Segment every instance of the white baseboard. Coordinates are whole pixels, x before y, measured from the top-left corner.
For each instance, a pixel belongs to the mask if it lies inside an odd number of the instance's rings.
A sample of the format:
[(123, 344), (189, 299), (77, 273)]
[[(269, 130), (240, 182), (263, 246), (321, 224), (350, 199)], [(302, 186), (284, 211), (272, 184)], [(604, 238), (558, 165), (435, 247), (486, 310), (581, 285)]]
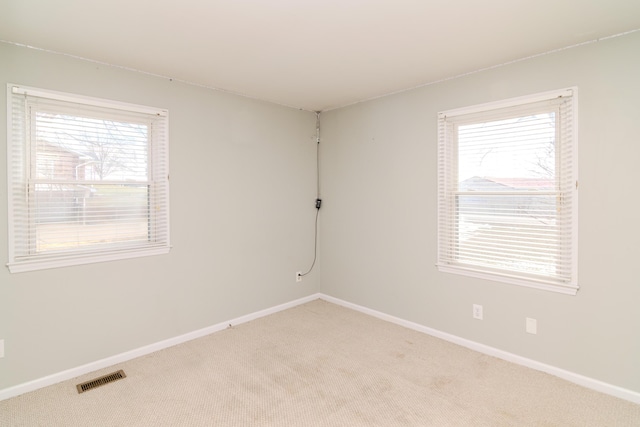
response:
[(547, 373), (584, 387), (619, 398), (635, 403), (640, 405), (640, 393), (594, 379), (546, 364), (482, 344), (399, 318), (362, 306), (320, 293), (319, 298), (332, 303), (361, 312), (386, 321), (439, 338), (484, 354)]
[(321, 294), (314, 294), (296, 300), (226, 321), (172, 338), (165, 340), (93, 362), (11, 387), (0, 390), (0, 401), (4, 400), (67, 380), (101, 369), (105, 368), (139, 357), (170, 347), (205, 336), (218, 331), (225, 329), (231, 325), (238, 325), (272, 314), (321, 298)]
[(296, 300), (256, 312), (149, 345), (31, 381), (8, 388), (0, 390), (0, 401), (29, 392), (142, 356), (223, 330), (232, 325), (238, 325), (318, 299), (322, 299), (329, 302), (364, 313), (383, 320), (457, 344), (475, 351), (553, 375), (584, 387), (632, 402), (640, 405), (640, 393), (603, 382), (517, 355), (434, 329), (321, 293), (317, 293)]

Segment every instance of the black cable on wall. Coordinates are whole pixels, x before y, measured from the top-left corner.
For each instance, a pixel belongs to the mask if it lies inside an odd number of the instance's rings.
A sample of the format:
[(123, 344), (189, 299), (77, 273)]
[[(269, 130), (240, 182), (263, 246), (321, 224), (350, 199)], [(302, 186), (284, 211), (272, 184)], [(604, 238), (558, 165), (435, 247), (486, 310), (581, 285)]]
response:
[(320, 113), (319, 110), (316, 114), (316, 153), (317, 191), (315, 203), (316, 210), (314, 230), (314, 254), (313, 261), (310, 268), (305, 273), (298, 273), (298, 277), (302, 277), (308, 275), (313, 269), (316, 263), (317, 258), (318, 240), (318, 222), (319, 214), (322, 202), (320, 188), (320, 162), (319, 158), (320, 136)]

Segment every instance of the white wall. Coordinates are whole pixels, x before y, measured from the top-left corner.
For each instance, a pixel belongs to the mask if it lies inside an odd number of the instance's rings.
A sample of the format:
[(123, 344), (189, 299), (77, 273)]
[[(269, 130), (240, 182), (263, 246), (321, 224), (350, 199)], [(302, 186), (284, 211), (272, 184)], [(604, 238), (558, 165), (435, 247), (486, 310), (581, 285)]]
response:
[(0, 146), (0, 260), (7, 261), (6, 109), (6, 82), (166, 108), (170, 115), (171, 236), (173, 248), (168, 255), (10, 275), (6, 267), (0, 268), (0, 339), (5, 339), (5, 357), (0, 360), (0, 390), (167, 339), (318, 292), (317, 270), (305, 278), (302, 284), (295, 283), (295, 272), (308, 268), (312, 261), (316, 187), (315, 161), (315, 114), (261, 102), (73, 58), (0, 43)]
[[(321, 166), (324, 203), (322, 218), (322, 293), (588, 377), (640, 392), (640, 243), (639, 198), (640, 164), (640, 32), (519, 62), (322, 114)], [(438, 111), (573, 86), (579, 87), (579, 282), (581, 289), (576, 297), (438, 272), (436, 268), (437, 138), (436, 119)], [(525, 316), (538, 319), (538, 335), (525, 334)], [(484, 305), (484, 321), (472, 320), (472, 303)]]

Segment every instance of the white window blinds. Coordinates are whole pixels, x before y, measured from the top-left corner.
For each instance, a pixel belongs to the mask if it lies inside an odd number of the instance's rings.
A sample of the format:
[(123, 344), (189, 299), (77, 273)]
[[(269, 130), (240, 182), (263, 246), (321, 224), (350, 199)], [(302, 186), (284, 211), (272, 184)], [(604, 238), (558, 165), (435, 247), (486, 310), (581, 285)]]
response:
[(9, 267), (12, 272), (165, 253), (169, 250), (169, 210), (167, 114), (164, 110), (9, 85), (8, 171), (9, 175)]
[(438, 267), (443, 271), (459, 273), (567, 293), (575, 293), (577, 289), (577, 176), (575, 118), (576, 88), (470, 108), (439, 113), (439, 148)]

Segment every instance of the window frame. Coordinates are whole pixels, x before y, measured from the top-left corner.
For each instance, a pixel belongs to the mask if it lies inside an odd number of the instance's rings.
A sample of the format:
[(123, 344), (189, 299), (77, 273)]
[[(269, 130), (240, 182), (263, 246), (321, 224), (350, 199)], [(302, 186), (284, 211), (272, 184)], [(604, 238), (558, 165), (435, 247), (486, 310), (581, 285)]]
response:
[[(170, 251), (169, 214), (169, 172), (168, 111), (164, 109), (30, 87), (8, 83), (7, 88), (7, 167), (8, 189), (8, 269), (13, 273), (164, 254)], [(75, 114), (107, 120), (134, 114), (141, 117), (148, 126), (148, 139), (146, 181), (131, 181), (132, 184), (147, 186), (147, 196), (150, 201), (145, 217), (150, 231), (146, 240), (137, 243), (111, 244), (102, 247), (90, 245), (69, 251), (35, 251), (35, 216), (37, 211), (29, 201), (29, 187), (44, 184), (30, 170), (34, 164), (35, 149), (30, 146), (36, 141), (29, 126), (40, 109), (36, 108), (32, 111), (29, 107), (36, 99), (59, 106), (58, 113), (65, 112), (67, 108), (73, 108)], [(68, 185), (81, 185), (82, 180), (72, 181)], [(126, 180), (117, 185), (127, 185)], [(104, 185), (109, 185), (111, 181), (105, 181)]]
[[(576, 294), (579, 288), (577, 280), (578, 227), (578, 187), (577, 86), (558, 90), (444, 111), (438, 114), (438, 256), (436, 265), (439, 271), (451, 273), (572, 295)], [(459, 165), (458, 152), (457, 126), (472, 123), (480, 123), (522, 116), (541, 103), (558, 101), (566, 103), (563, 107), (567, 112), (556, 126), (556, 151), (563, 154), (556, 153), (556, 173), (554, 179), (558, 200), (563, 200), (559, 205), (558, 215), (568, 219), (571, 223), (558, 234), (559, 251), (569, 251), (564, 261), (570, 264), (569, 271), (563, 276), (551, 277), (539, 274), (529, 274), (512, 270), (458, 262), (460, 258), (455, 247), (460, 235), (459, 226), (461, 220), (457, 219), (459, 208), (456, 204), (456, 194), (460, 193), (458, 186), (458, 169)], [(558, 267), (562, 261), (557, 261), (553, 266)], [(559, 156), (567, 157), (560, 161)]]

